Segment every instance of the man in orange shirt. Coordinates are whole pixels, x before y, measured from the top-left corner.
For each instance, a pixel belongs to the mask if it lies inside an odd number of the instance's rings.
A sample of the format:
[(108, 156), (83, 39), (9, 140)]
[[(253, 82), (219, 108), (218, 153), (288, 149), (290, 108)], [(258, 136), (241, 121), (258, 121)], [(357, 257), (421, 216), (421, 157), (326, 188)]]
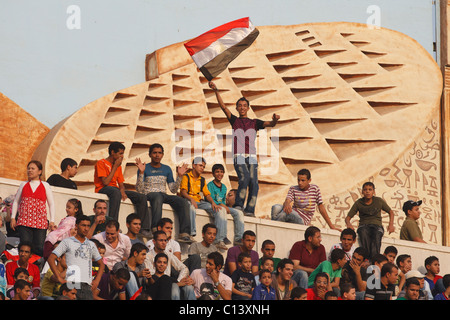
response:
[(96, 162), (94, 176), (95, 192), (105, 194), (109, 197), (109, 216), (118, 221), (120, 205), (120, 202), (129, 198), (134, 205), (135, 205), (136, 213), (141, 220), (142, 225), (140, 233), (144, 236), (150, 236), (150, 221), (146, 195), (133, 191), (125, 190), (124, 183), (124, 178), (122, 172), (121, 166), (124, 156), (125, 146), (119, 142), (112, 142), (108, 148), (109, 156)]

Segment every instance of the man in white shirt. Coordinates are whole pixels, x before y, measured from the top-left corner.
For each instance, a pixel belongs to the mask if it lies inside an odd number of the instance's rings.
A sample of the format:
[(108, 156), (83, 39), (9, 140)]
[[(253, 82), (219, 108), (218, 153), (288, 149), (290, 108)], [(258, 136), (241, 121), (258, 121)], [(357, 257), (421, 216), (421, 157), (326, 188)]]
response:
[(355, 244), (356, 240), (356, 233), (353, 229), (349, 228), (342, 230), (340, 237), (340, 243), (335, 244), (330, 248), (328, 256), (328, 260), (331, 260), (331, 253), (334, 249), (338, 248), (344, 250), (346, 257), (347, 261), (350, 261), (352, 259), (353, 253), (356, 248)]
[(118, 262), (129, 259), (132, 244), (129, 237), (119, 232), (120, 228), (119, 224), (116, 220), (112, 220), (106, 223), (105, 231), (92, 237), (97, 240), (101, 243), (105, 245), (106, 249), (104, 256), (106, 262), (106, 266), (111, 270), (113, 269), (114, 265)]
[[(77, 300), (93, 300), (92, 290), (96, 289), (103, 274), (104, 266), (102, 258), (93, 242), (86, 238), (90, 228), (90, 221), (88, 217), (83, 215), (77, 218), (76, 225), (77, 234), (75, 236), (63, 239), (50, 255), (48, 259), (48, 263), (59, 283), (65, 283), (69, 281), (68, 288), (77, 288)], [(64, 253), (68, 267), (65, 279), (63, 279), (55, 263), (56, 258), (61, 257)], [(97, 261), (99, 265), (99, 270), (94, 280), (92, 278), (92, 260)]]
[(156, 270), (154, 263), (154, 259), (157, 254), (164, 252), (168, 257), (168, 265), (165, 271), (165, 275), (171, 276), (171, 268), (178, 272), (178, 276), (172, 288), (172, 300), (179, 300), (183, 298), (186, 300), (196, 300), (193, 287), (193, 282), (189, 275), (189, 270), (186, 265), (181, 262), (173, 253), (166, 251), (167, 239), (167, 235), (164, 231), (158, 230), (153, 235), (153, 249), (149, 250), (144, 263), (145, 267), (149, 269), (151, 274), (155, 274)]
[(231, 300), (232, 288), (232, 282), (231, 278), (220, 271), (224, 263), (223, 255), (216, 251), (209, 254), (208, 253), (206, 267), (201, 269), (196, 269), (191, 273), (191, 277), (194, 283), (194, 288), (196, 297), (201, 299), (222, 300)]

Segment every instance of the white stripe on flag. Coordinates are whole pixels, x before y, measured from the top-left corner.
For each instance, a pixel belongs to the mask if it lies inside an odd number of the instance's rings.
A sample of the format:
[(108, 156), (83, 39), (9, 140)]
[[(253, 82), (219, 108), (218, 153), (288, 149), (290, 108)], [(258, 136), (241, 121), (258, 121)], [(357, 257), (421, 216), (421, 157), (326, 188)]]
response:
[(200, 68), (218, 55), (241, 41), (246, 37), (254, 30), (254, 26), (250, 24), (249, 28), (237, 28), (233, 29), (225, 35), (219, 39), (214, 42), (206, 48), (192, 55), (192, 58), (198, 67)]

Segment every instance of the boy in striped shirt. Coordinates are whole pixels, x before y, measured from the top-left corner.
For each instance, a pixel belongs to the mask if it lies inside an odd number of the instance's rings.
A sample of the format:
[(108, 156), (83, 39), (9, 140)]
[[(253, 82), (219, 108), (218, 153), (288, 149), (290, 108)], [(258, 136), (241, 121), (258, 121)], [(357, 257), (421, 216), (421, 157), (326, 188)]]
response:
[(272, 213), (271, 211), (272, 220), (295, 223), (306, 225), (310, 225), (316, 209), (316, 206), (330, 228), (338, 230), (331, 221), (328, 215), (322, 200), (320, 189), (317, 185), (311, 183), (311, 175), (309, 169), (302, 169), (297, 173), (298, 179), (298, 185), (290, 187), (285, 201), (283, 205), (277, 204), (272, 207)]

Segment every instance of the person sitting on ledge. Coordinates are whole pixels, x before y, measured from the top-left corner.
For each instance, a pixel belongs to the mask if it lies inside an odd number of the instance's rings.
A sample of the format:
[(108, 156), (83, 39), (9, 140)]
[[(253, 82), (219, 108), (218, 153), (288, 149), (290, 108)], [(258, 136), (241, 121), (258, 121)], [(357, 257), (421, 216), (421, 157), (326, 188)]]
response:
[(76, 161), (70, 158), (66, 158), (62, 160), (60, 166), (61, 170), (61, 174), (53, 174), (47, 179), (47, 183), (48, 183), (52, 186), (73, 189), (77, 190), (77, 186), (75, 182), (70, 179), (76, 175), (78, 171), (78, 165)]
[(272, 220), (295, 223), (305, 225), (310, 225), (312, 219), (317, 206), (320, 213), (330, 228), (331, 229), (335, 229), (340, 231), (331, 221), (322, 200), (320, 189), (317, 185), (311, 183), (311, 172), (307, 169), (300, 169), (297, 174), (298, 185), (290, 187), (283, 205), (277, 204), (272, 207), (271, 216)]

